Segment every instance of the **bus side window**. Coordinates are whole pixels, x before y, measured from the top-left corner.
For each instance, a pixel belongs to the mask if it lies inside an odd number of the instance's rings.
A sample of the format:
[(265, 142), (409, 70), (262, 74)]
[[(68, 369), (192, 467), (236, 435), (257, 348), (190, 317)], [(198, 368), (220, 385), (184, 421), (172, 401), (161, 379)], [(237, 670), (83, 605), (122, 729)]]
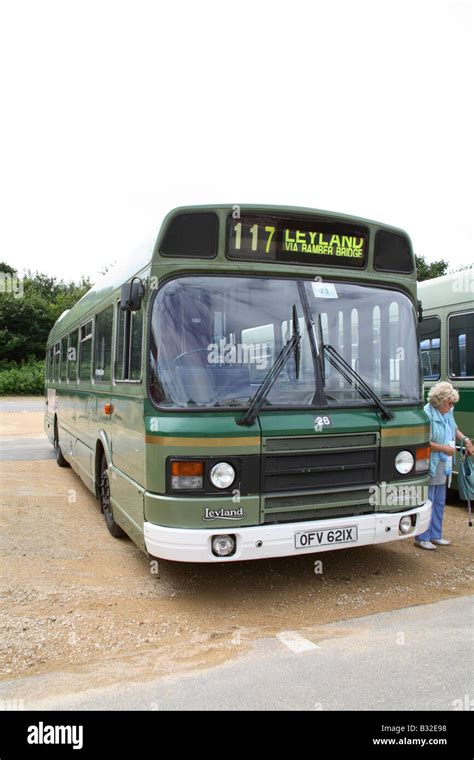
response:
[(141, 380), (142, 348), (143, 314), (143, 310), (131, 313), (131, 325), (130, 348), (130, 364), (129, 379), (134, 380)]
[(53, 374), (53, 382), (60, 382), (60, 369), (61, 349), (61, 345), (59, 342), (54, 345), (54, 351)]
[(47, 364), (46, 377), (49, 382), (53, 382), (53, 347), (48, 348), (47, 360)]
[(60, 376), (60, 380), (65, 383), (67, 378), (67, 336), (61, 340), (61, 355)]
[(92, 319), (80, 328), (79, 362), (79, 377), (80, 381), (85, 381), (90, 382), (91, 376), (92, 343)]
[(142, 360), (143, 310), (132, 312), (124, 311), (120, 309), (120, 301), (117, 304), (117, 327), (116, 346), (115, 369), (115, 379), (120, 382), (129, 381), (133, 381), (137, 382), (141, 380)]
[(69, 335), (68, 344), (68, 354), (67, 358), (68, 362), (67, 367), (67, 379), (68, 383), (74, 383), (77, 381), (78, 337), (78, 331), (76, 330)]
[(112, 340), (113, 306), (109, 306), (96, 316), (95, 348), (94, 365), (94, 378), (95, 382), (109, 382), (111, 378), (111, 362)]
[(438, 380), (440, 377), (440, 339), (441, 323), (438, 316), (424, 318), (419, 325), (419, 337), (423, 376), (425, 380)]
[(450, 377), (457, 377), (461, 378), (474, 376), (474, 312), (461, 314), (450, 315), (448, 321), (449, 345), (449, 373)]

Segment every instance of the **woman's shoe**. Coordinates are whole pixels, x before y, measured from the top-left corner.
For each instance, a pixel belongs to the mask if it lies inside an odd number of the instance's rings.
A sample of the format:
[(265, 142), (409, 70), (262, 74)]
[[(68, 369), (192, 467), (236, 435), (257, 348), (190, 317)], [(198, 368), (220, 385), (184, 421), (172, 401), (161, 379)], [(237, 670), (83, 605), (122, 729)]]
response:
[(415, 540), (414, 545), (424, 549), (431, 550), (435, 550), (436, 546), (430, 541), (424, 540), (421, 541), (416, 541)]
[(435, 544), (439, 545), (444, 546), (450, 545), (451, 542), (449, 540), (442, 538), (440, 539), (432, 539), (432, 543)]

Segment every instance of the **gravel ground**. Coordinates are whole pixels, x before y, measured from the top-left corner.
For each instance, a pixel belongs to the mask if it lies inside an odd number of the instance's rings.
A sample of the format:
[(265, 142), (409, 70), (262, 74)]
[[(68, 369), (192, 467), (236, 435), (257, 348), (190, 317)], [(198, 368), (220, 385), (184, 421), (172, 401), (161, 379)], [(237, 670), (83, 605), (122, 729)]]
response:
[[(3, 464), (0, 500), (0, 548), (2, 559), (0, 618), (0, 679), (20, 679), (25, 676), (56, 674), (67, 690), (72, 676), (86, 687), (106, 685), (117, 680), (140, 680), (174, 672), (203, 668), (229, 660), (248, 650), (255, 640), (290, 628), (317, 642), (321, 627), (330, 623), (474, 593), (473, 572), (474, 528), (467, 528), (465, 504), (451, 504), (446, 509), (445, 532), (453, 544), (430, 553), (414, 548), (412, 540), (385, 545), (328, 552), (318, 555), (211, 566), (182, 564), (160, 561), (158, 569), (127, 539), (115, 540), (108, 533), (97, 503), (71, 469), (59, 469), (53, 460)], [(38, 435), (41, 415), (31, 415), (30, 434)], [(314, 574), (314, 560), (322, 561), (322, 574)]]

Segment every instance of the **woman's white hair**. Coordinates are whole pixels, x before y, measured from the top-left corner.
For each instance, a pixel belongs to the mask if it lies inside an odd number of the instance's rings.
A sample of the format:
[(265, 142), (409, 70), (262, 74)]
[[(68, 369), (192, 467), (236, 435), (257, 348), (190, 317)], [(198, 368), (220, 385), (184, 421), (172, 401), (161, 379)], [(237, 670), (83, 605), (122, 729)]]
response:
[(452, 385), (452, 384), (446, 381), (442, 381), (431, 387), (428, 396), (428, 401), (433, 407), (437, 408), (447, 401), (454, 404), (459, 401), (459, 393)]

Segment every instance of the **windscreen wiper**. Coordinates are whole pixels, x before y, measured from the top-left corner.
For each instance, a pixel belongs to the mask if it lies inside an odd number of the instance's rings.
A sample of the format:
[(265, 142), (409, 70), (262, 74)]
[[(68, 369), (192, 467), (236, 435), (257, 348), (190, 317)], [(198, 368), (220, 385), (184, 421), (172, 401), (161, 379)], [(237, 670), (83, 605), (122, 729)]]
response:
[(248, 426), (252, 425), (266, 400), (268, 394), (275, 382), (279, 374), (293, 351), (295, 352), (295, 362), (296, 378), (299, 378), (300, 356), (300, 342), (301, 338), (297, 314), (296, 305), (293, 305), (293, 333), (291, 338), (279, 353), (274, 363), (257, 391), (251, 400), (248, 408), (243, 418), (237, 420), (237, 424)]
[(324, 351), (327, 352), (327, 358), (330, 364), (337, 369), (346, 380), (352, 385), (357, 388), (363, 397), (372, 399), (379, 408), (384, 419), (393, 419), (394, 415), (386, 406), (376, 393), (370, 387), (365, 381), (331, 345), (325, 344), (323, 346)]
[(324, 389), (325, 382), (324, 371), (324, 364), (321, 355), (321, 347), (323, 343), (320, 319), (318, 317), (318, 332), (316, 332), (316, 327), (312, 315), (305, 287), (303, 282), (299, 279), (298, 287), (303, 307), (303, 309), (313, 362), (315, 373), (315, 390), (313, 395), (312, 404), (318, 407), (324, 406), (328, 403)]

